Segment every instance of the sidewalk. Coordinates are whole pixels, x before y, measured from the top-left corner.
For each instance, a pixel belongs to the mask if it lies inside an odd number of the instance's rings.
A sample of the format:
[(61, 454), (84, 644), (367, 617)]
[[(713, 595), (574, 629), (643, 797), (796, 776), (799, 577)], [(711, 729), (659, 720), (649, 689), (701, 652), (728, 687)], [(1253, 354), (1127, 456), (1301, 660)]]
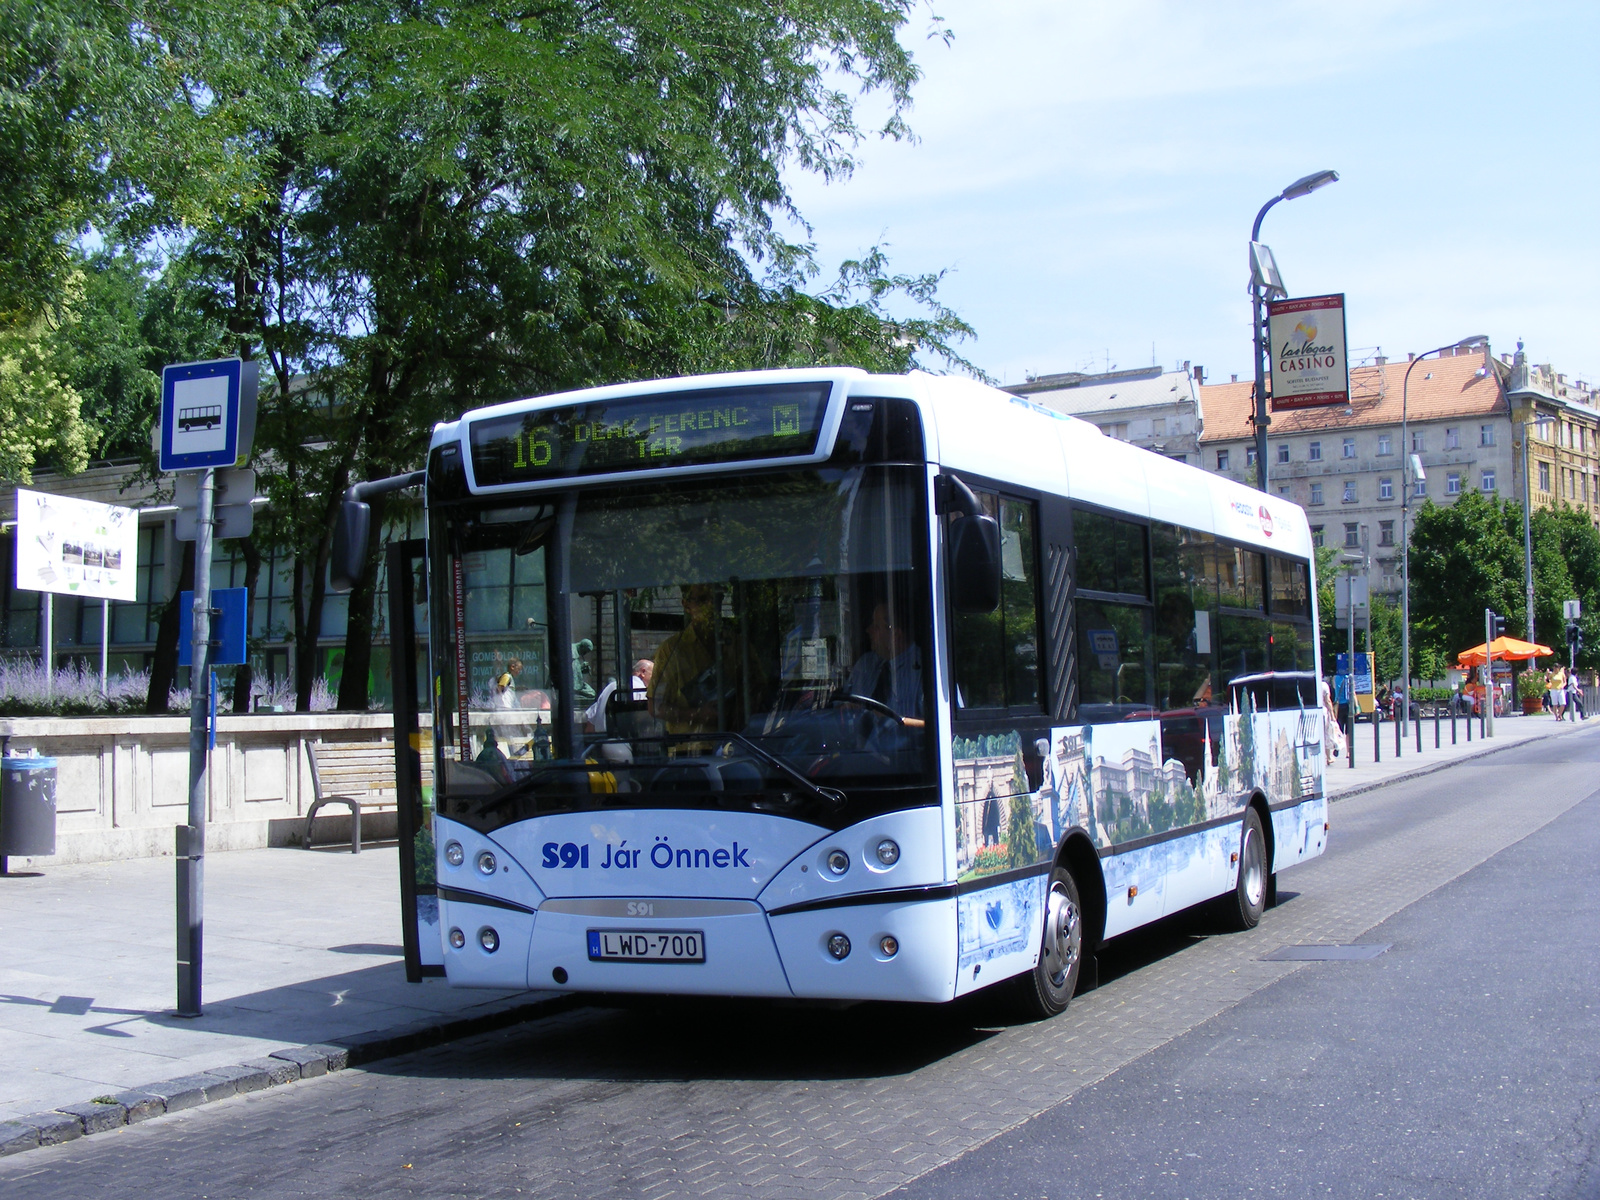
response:
[[(333, 1042), (366, 1047), (351, 1061), (395, 1051), (409, 1037), (454, 1036), (464, 1023), (516, 1021), (551, 994), (453, 990), (440, 978), (407, 984), (400, 955), (397, 849), (385, 846), (361, 853), (267, 849), (213, 854), (206, 867), (205, 1016), (192, 1021), (174, 1018), (174, 859), (167, 858), (62, 866), (0, 880), (0, 1125), (54, 1108), (217, 1070), (282, 1051), (298, 1063), (308, 1045), (328, 1053), (327, 1069), (345, 1065), (345, 1053), (318, 1045)], [(1341, 759), (1327, 769), (1327, 792), (1335, 800), (1534, 740), (1600, 728), (1600, 721), (1559, 725), (1548, 717), (1519, 717), (1499, 720), (1495, 738), (1450, 744), (1446, 725), (1441, 750), (1432, 749), (1432, 721), (1424, 723), (1424, 753), (1416, 754), (1414, 736), (1396, 761), (1392, 726), (1382, 726), (1383, 759), (1372, 764), (1371, 726), (1360, 726), (1355, 770)], [(259, 1071), (240, 1091), (272, 1083)], [(173, 1110), (201, 1100), (166, 1103)]]
[(1380, 725), (1381, 761), (1373, 763), (1373, 731), (1370, 724), (1357, 724), (1354, 751), (1355, 769), (1342, 757), (1326, 767), (1325, 789), (1330, 801), (1358, 794), (1386, 784), (1437, 771), (1456, 763), (1520, 744), (1600, 727), (1600, 718), (1578, 723), (1557, 722), (1548, 714), (1528, 716), (1520, 715), (1496, 718), (1493, 738), (1481, 739), (1475, 722), (1471, 744), (1466, 741), (1465, 718), (1457, 719), (1457, 744), (1451, 745), (1449, 720), (1440, 720), (1440, 749), (1434, 750), (1434, 726), (1431, 717), (1422, 721), (1423, 753), (1417, 753), (1415, 731), (1409, 726), (1400, 757), (1395, 757), (1394, 725), (1387, 722)]
[(269, 1055), (286, 1048), (518, 1009), (537, 995), (450, 988), (441, 977), (407, 984), (400, 945), (398, 851), (391, 845), (360, 853), (267, 849), (219, 853), (206, 857), (204, 1016), (189, 1021), (169, 1015), (175, 1004), (175, 860), (169, 857), (43, 868), (39, 873), (0, 877), (0, 1122)]

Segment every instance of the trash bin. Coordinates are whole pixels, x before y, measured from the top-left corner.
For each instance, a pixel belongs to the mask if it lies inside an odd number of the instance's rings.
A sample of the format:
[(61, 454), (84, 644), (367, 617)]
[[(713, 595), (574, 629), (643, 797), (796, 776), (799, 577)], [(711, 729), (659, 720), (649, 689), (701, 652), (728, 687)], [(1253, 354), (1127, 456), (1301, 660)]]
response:
[(0, 857), (53, 855), (56, 851), (56, 759), (45, 757), (6, 757), (0, 760)]

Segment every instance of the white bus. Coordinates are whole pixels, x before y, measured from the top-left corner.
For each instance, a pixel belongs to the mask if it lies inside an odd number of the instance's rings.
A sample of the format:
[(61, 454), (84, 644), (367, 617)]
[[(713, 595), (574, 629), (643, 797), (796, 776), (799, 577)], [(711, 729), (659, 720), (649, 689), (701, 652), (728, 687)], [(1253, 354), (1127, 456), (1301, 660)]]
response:
[[(1321, 852), (1327, 835), (1311, 533), (1298, 506), (1106, 437), (1095, 426), (968, 380), (837, 368), (749, 373), (628, 384), (498, 404), (436, 428), (425, 473), (438, 949), (422, 947), (456, 986), (941, 1002), (999, 983), (1036, 1016), (1062, 1011), (1103, 941), (1207, 901), (1234, 925), (1252, 927), (1271, 901), (1276, 871)], [(360, 504), (347, 502), (338, 560), (365, 546)]]

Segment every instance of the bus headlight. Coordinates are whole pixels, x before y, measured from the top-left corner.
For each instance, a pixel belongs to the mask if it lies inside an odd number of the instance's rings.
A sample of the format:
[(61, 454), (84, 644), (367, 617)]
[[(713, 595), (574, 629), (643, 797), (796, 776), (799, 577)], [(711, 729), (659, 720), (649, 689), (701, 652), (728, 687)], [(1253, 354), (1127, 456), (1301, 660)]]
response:
[(444, 848), (444, 857), (448, 865), (452, 867), (460, 867), (464, 860), (464, 849), (458, 841), (449, 841)]
[(465, 936), (462, 930), (458, 928), (452, 928), (449, 932), (449, 941), (451, 946), (456, 949), (460, 949), (464, 947), (465, 941)]
[(892, 935), (885, 935), (880, 939), (879, 948), (884, 958), (892, 958), (898, 953), (898, 940)]
[(828, 952), (837, 960), (844, 960), (851, 952), (851, 943), (848, 937), (842, 933), (833, 933), (828, 939), (826, 944)]
[(496, 873), (497, 863), (493, 854), (488, 851), (481, 851), (476, 860), (477, 869), (485, 876), (491, 876)]
[(894, 865), (900, 856), (900, 848), (894, 840), (885, 838), (876, 845), (876, 855), (880, 863), (886, 867)]
[(484, 951), (491, 954), (497, 951), (499, 944), (498, 932), (490, 927), (483, 927), (478, 933), (478, 939)]
[(848, 871), (850, 864), (849, 856), (843, 850), (835, 849), (828, 853), (826, 860), (828, 868), (833, 874), (842, 876)]

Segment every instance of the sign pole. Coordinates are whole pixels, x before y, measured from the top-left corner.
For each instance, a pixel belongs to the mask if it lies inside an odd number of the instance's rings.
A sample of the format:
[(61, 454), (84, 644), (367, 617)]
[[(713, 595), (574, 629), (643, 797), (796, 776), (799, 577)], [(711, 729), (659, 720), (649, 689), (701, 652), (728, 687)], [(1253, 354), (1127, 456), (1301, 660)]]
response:
[(1495, 687), (1493, 668), (1492, 644), (1494, 636), (1494, 612), (1490, 609), (1485, 609), (1485, 658), (1484, 732), (1486, 737), (1492, 737), (1494, 733)]
[(100, 682), (102, 697), (108, 698), (107, 666), (109, 642), (109, 599), (102, 597), (101, 661)]
[(207, 799), (207, 778), (210, 652), (210, 582), (214, 517), (214, 469), (206, 467), (199, 475), (198, 535), (196, 541), (191, 665), (190, 754), (188, 824), (178, 833), (178, 878), (177, 1015), (194, 1018), (201, 1015), (203, 947), (203, 877)]
[(47, 700), (53, 699), (53, 678), (54, 674), (53, 653), (53, 592), (43, 592), (41, 599), (43, 613), (42, 664), (44, 668)]

